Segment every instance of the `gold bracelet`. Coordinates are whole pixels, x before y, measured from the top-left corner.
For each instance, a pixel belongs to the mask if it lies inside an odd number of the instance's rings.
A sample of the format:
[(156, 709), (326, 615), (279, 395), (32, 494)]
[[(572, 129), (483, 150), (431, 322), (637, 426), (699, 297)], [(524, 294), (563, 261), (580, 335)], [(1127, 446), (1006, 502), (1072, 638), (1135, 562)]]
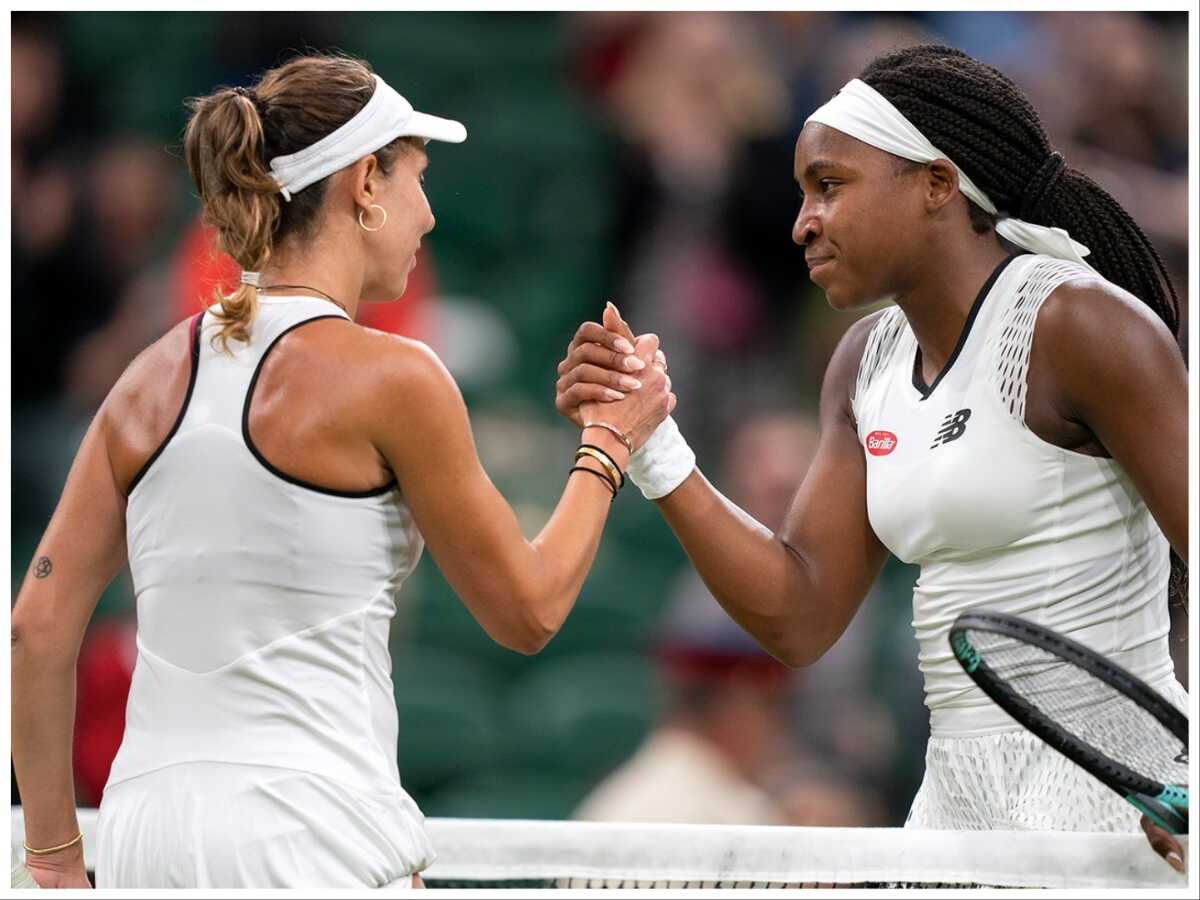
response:
[(27, 842), (23, 842), (23, 846), (26, 852), (31, 854), (38, 855), (48, 854), (68, 848), (82, 840), (82, 833), (80, 832), (68, 842), (53, 847), (42, 849), (31, 848)]
[(605, 429), (609, 431), (619, 438), (632, 456), (633, 450), (631, 439), (617, 428), (609, 423), (601, 422), (588, 422), (583, 424), (583, 430), (596, 427)]
[(624, 485), (624, 475), (609, 455), (600, 448), (587, 444), (583, 444), (576, 450), (575, 462), (579, 461), (582, 455), (589, 456), (597, 460), (607, 471), (615, 488), (619, 490)]

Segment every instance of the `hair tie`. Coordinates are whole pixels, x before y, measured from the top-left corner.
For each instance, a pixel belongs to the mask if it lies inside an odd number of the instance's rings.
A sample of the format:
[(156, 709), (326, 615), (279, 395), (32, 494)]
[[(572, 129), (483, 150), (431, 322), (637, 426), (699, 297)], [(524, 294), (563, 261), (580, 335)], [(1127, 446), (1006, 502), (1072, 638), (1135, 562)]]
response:
[(1038, 209), (1049, 195), (1066, 168), (1063, 154), (1054, 150), (1043, 163), (1028, 184), (1022, 196), (1018, 217), (1030, 221)]

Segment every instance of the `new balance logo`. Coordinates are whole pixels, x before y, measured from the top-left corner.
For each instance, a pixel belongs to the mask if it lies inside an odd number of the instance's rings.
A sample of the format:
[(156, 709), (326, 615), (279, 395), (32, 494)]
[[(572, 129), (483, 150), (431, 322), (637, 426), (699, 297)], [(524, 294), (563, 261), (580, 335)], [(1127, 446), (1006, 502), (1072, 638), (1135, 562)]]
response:
[(959, 439), (965, 432), (967, 423), (971, 416), (971, 409), (962, 409), (946, 416), (941, 425), (930, 450), (944, 444)]

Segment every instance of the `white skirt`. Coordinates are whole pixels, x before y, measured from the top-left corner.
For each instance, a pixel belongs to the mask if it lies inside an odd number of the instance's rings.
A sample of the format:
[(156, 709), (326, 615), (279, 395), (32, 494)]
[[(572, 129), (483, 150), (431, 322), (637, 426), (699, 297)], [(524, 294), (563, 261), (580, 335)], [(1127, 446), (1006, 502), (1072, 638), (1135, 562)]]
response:
[(392, 795), (368, 793), (321, 776), (289, 769), (218, 763), (191, 763), (174, 765), (106, 787), (98, 816), (96, 883), (98, 888), (411, 888), (413, 875), (431, 864), (435, 855), (425, 832), (423, 816), (409, 796), (400, 788)]
[[(1020, 727), (1012, 731), (972, 737), (932, 737), (927, 745), (925, 778), (911, 806), (905, 828), (949, 830), (1021, 830), (1111, 832), (1139, 832), (1140, 813), (1119, 795), (1031, 733)], [(1188, 707), (1187, 692), (1174, 680), (1157, 687), (1166, 699), (1185, 711)]]

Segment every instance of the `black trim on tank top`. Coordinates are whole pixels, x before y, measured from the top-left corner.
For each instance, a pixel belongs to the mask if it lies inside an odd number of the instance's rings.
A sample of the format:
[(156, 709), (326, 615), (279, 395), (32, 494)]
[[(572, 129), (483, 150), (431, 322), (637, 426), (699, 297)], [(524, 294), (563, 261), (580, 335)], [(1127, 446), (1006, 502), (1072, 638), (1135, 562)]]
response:
[(265, 458), (252, 441), (249, 429), (249, 417), (252, 398), (263, 366), (269, 354), (281, 339), (300, 326), (323, 319), (346, 319), (344, 315), (329, 314), (316, 316), (293, 324), (280, 333), (266, 349), (260, 359), (252, 376), (244, 401), (242, 421), (242, 432), (245, 445), (261, 465), (272, 474), (290, 484), (319, 493), (338, 497), (354, 499), (370, 498), (386, 494), (397, 487), (397, 480), (393, 478), (387, 483), (379, 487), (362, 491), (346, 491), (320, 486), (289, 475), (276, 467)]
[(979, 291), (971, 307), (957, 342), (949, 358), (931, 385), (926, 385), (923, 375), (923, 356), (919, 343), (915, 351), (912, 375), (912, 386), (921, 394), (921, 401), (928, 399), (951, 368), (963, 349), (985, 299), (1001, 274), (1019, 253), (1007, 257), (998, 264)]
[(191, 351), (189, 380), (181, 408), (171, 429), (157, 448), (132, 479), (125, 493), (128, 498), (152, 465), (158, 458), (181, 426), (190, 403), (197, 377), (200, 352), (201, 323), (204, 315), (203, 311), (193, 317), (189, 326)]

